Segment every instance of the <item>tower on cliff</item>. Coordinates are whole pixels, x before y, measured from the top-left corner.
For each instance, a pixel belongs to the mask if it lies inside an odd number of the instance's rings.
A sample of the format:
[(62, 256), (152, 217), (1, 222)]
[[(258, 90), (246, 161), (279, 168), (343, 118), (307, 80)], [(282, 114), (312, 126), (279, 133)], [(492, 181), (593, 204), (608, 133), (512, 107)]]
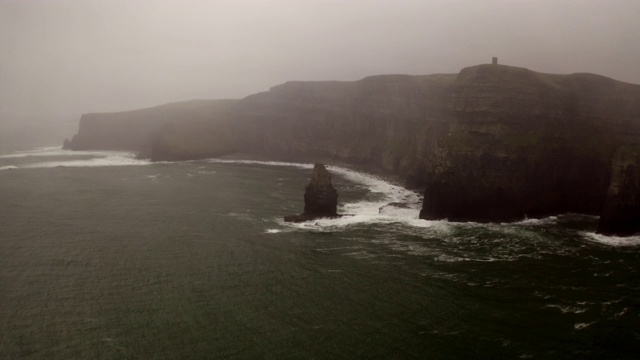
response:
[(492, 65), (498, 65), (498, 58), (496, 57), (492, 57)]

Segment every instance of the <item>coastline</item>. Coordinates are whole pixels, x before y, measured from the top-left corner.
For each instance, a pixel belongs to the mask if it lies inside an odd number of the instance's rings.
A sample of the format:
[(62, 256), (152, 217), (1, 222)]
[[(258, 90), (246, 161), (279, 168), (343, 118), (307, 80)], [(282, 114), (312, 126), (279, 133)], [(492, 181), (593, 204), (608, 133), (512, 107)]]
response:
[(329, 158), (313, 157), (282, 157), (264, 156), (248, 153), (234, 153), (210, 158), (213, 159), (247, 161), (274, 162), (302, 163), (312, 165), (316, 163), (321, 163), (329, 167), (338, 167), (366, 174), (384, 181), (392, 185), (397, 186), (416, 193), (420, 196), (424, 195), (424, 188), (410, 188), (405, 185), (402, 178), (398, 175), (380, 168), (380, 167), (368, 164), (356, 164)]

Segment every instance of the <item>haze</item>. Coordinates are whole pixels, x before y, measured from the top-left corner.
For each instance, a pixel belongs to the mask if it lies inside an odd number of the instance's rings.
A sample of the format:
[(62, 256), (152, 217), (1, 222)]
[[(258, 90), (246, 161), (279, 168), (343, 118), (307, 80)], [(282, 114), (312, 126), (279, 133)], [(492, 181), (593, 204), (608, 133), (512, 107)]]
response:
[(392, 73), (414, 74), (455, 73), (464, 67), (489, 62), (492, 56), (498, 56), (501, 63), (551, 73), (591, 72), (634, 83), (640, 83), (640, 45), (640, 1), (580, 1), (513, 1), (502, 0), (468, 1), (276, 0), (191, 1), (0, 0), (0, 118), (8, 119), (54, 118), (77, 122), (81, 113), (125, 110), (196, 98), (240, 98), (289, 80), (356, 80), (369, 75)]

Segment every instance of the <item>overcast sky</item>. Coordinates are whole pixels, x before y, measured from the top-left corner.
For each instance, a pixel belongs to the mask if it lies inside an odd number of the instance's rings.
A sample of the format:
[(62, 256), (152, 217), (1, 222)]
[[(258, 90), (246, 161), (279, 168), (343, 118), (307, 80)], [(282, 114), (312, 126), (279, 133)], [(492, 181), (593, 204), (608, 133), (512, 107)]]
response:
[(125, 0), (0, 0), (0, 117), (69, 117), (75, 120), (84, 112), (124, 110), (195, 98), (240, 98), (289, 80), (356, 80), (369, 75), (392, 73), (414, 74), (455, 73), (464, 67), (489, 62), (492, 56), (498, 56), (501, 63), (549, 73), (593, 72), (628, 82), (640, 83), (640, 1), (636, 0), (384, 0)]

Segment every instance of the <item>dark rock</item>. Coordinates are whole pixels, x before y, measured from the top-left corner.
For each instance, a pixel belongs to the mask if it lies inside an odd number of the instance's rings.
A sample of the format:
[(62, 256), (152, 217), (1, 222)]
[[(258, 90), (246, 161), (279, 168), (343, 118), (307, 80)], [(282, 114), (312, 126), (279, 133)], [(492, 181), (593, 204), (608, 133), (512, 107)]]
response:
[(337, 216), (337, 200), (338, 196), (337, 191), (333, 187), (331, 181), (331, 175), (323, 164), (315, 164), (312, 174), (310, 182), (306, 187), (304, 197), (305, 201), (304, 214), (307, 214), (321, 216)]
[(301, 222), (308, 221), (320, 218), (335, 218), (340, 216), (337, 213), (337, 204), (338, 194), (331, 182), (331, 175), (323, 164), (316, 163), (314, 167), (310, 182), (305, 188), (304, 200), (305, 202), (304, 213), (300, 215), (295, 215), (285, 216), (284, 220), (288, 222)]
[(608, 235), (627, 236), (640, 233), (640, 146), (624, 146), (617, 150), (612, 162), (612, 174), (611, 183), (608, 190), (604, 209), (599, 222), (597, 232)]
[(62, 149), (69, 150), (71, 149), (71, 141), (70, 143), (69, 139), (65, 138), (64, 142), (63, 143)]

